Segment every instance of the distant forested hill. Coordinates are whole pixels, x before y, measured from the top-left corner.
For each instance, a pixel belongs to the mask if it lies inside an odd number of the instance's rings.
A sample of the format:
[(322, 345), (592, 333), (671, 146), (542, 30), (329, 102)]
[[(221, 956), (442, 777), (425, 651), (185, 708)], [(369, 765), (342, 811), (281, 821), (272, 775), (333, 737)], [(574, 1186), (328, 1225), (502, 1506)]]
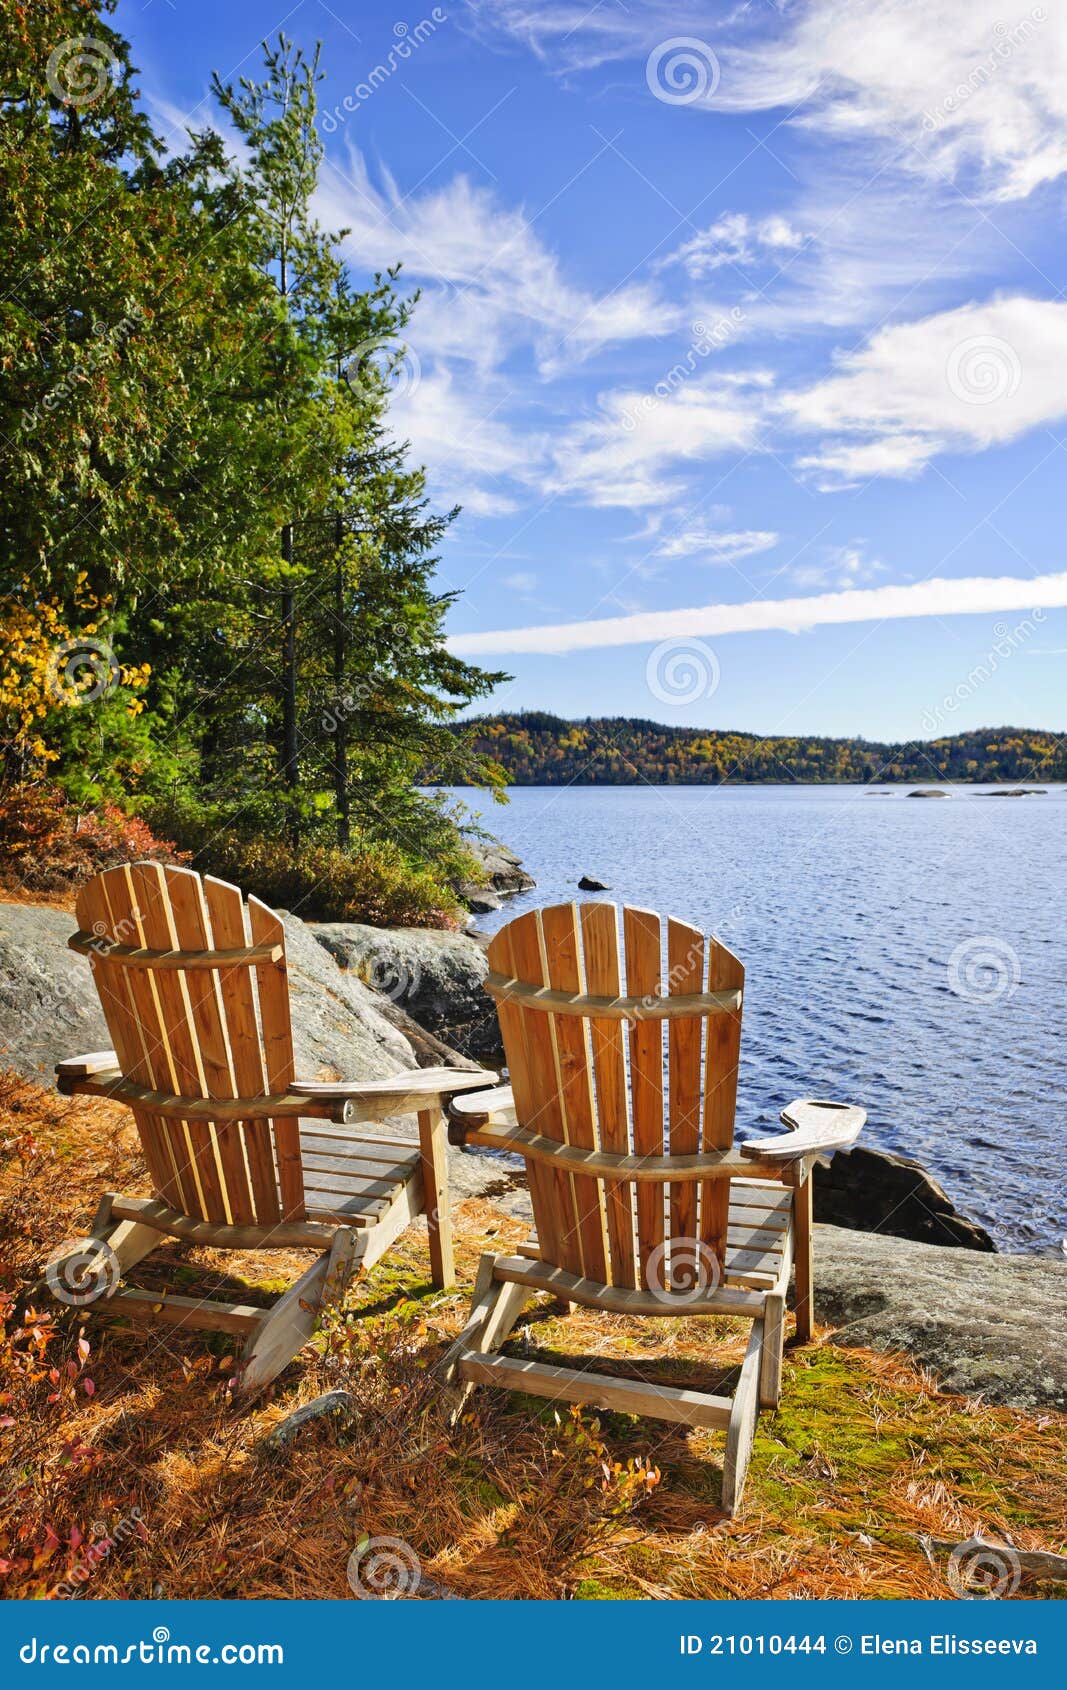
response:
[(517, 785), (669, 783), (716, 784), (724, 782), (1006, 782), (1067, 780), (1067, 743), (1062, 736), (1046, 731), (1012, 728), (983, 729), (930, 741), (888, 745), (856, 739), (766, 737), (740, 732), (679, 728), (641, 719), (615, 718), (568, 721), (545, 713), (531, 712), (474, 719), (476, 749), (499, 762)]

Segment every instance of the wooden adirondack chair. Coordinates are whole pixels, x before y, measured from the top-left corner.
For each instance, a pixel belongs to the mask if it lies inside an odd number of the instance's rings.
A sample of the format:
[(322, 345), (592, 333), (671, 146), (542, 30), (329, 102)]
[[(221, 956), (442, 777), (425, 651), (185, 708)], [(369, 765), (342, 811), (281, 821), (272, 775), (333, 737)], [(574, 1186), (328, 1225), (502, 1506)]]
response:
[[(244, 1392), (267, 1385), (312, 1335), (325, 1302), (338, 1299), (358, 1266), (370, 1267), (417, 1215), (427, 1214), (434, 1285), (454, 1284), (447, 1186), (445, 1104), (455, 1092), (485, 1084), (485, 1074), (438, 1068), (407, 1071), (386, 1080), (323, 1083), (295, 1078), (283, 923), (254, 897), (244, 904), (238, 888), (185, 869), (138, 862), (102, 873), (80, 890), (72, 949), (89, 957), (114, 1049), (58, 1063), (60, 1092), (116, 1097), (133, 1111), (154, 1194), (149, 1198), (104, 1194), (89, 1239), (50, 1263), (45, 1281), (62, 1301), (98, 1304), (99, 1311), (248, 1335), (238, 1379)], [(319, 1260), (269, 1309), (121, 1287), (122, 1276), (166, 1237), (223, 1249), (318, 1248)], [(351, 1127), (410, 1110), (418, 1113), (419, 1143), (363, 1134)]]
[[(814, 1158), (855, 1141), (866, 1117), (860, 1108), (806, 1099), (781, 1112), (790, 1133), (732, 1147), (745, 970), (731, 951), (687, 924), (636, 908), (622, 909), (623, 971), (616, 906), (597, 902), (546, 908), (517, 917), (495, 935), (490, 946), (487, 990), (496, 998), (512, 1086), (455, 1099), (450, 1112), (453, 1141), (514, 1151), (525, 1158), (538, 1238), (517, 1256), (483, 1255), (468, 1324), (441, 1364), (441, 1378), (469, 1386), (484, 1384), (692, 1425), (727, 1428), (723, 1506), (732, 1513), (740, 1496), (760, 1407), (778, 1403), (788, 1282), (795, 1265), (797, 1336), (806, 1341), (811, 1332), (811, 1167)], [(551, 1292), (566, 1302), (617, 1313), (656, 1316), (715, 1314), (751, 1318), (752, 1332), (733, 1399), (498, 1354), (525, 1305), (535, 1291)]]

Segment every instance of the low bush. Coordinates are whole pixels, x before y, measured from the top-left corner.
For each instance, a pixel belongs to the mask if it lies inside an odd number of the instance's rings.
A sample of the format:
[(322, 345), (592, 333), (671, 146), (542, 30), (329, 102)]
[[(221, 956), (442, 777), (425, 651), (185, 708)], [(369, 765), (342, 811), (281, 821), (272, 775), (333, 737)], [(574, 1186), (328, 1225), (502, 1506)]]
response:
[(445, 874), (411, 860), (391, 842), (379, 841), (343, 850), (336, 846), (310, 842), (297, 848), (267, 833), (245, 838), (215, 818), (177, 805), (157, 805), (150, 811), (153, 825), (175, 835), (195, 869), (234, 883), (274, 907), (288, 909), (308, 920), (363, 922), (372, 925), (457, 928), (462, 911)]
[(32, 892), (62, 892), (76, 887), (96, 873), (126, 861), (151, 860), (182, 863), (189, 859), (172, 842), (159, 838), (142, 818), (128, 815), (116, 804), (106, 803), (84, 811), (73, 805), (59, 786), (46, 782), (16, 784), (0, 790), (0, 885)]

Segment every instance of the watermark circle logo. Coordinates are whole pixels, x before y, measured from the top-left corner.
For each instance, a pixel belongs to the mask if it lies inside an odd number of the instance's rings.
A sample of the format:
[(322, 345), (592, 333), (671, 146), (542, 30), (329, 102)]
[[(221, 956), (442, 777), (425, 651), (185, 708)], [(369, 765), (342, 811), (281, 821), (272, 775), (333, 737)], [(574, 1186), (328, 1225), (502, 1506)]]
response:
[(118, 61), (107, 42), (96, 36), (69, 37), (52, 50), (46, 65), (46, 82), (53, 96), (67, 105), (82, 108), (94, 104), (110, 88)]
[(687, 105), (713, 95), (720, 82), (721, 68), (715, 53), (706, 43), (696, 38), (678, 37), (665, 41), (653, 49), (646, 62), (646, 82), (653, 95), (664, 103), (672, 105)]
[(672, 1304), (692, 1303), (713, 1294), (721, 1283), (721, 1265), (715, 1252), (701, 1240), (688, 1237), (675, 1238), (665, 1241), (650, 1253), (646, 1263), (644, 1276), (646, 1287), (657, 1300)]
[(159, 1626), (153, 1629), (153, 1641), (157, 1644), (161, 1645), (169, 1642), (171, 1634), (168, 1628), (164, 1626)]
[(73, 1307), (85, 1306), (111, 1294), (116, 1288), (121, 1277), (121, 1268), (116, 1254), (105, 1241), (93, 1237), (69, 1241), (53, 1254), (45, 1266), (45, 1280), (51, 1293), (56, 1300)]
[(106, 695), (122, 679), (120, 666), (110, 645), (102, 639), (88, 636), (78, 636), (63, 641), (54, 648), (48, 659), (45, 678), (47, 690), (58, 704), (77, 705), (97, 700)]
[(421, 1564), (414, 1550), (403, 1540), (392, 1537), (373, 1537), (363, 1536), (352, 1551), (347, 1564), (347, 1578), (354, 1595), (360, 1599), (402, 1599), (412, 1596), (418, 1588), (421, 1578)]
[(395, 1002), (405, 1001), (417, 992), (421, 975), (421, 968), (417, 959), (407, 959), (386, 954), (374, 957), (363, 976), (365, 983), (378, 993)]
[(406, 344), (399, 344), (386, 334), (369, 338), (354, 349), (344, 366), (344, 373), (350, 387), (371, 391), (385, 389), (393, 400), (402, 399), (416, 390), (421, 380), (421, 363), (413, 348)]
[(662, 703), (689, 705), (711, 697), (719, 686), (721, 671), (717, 656), (709, 646), (697, 639), (674, 638), (662, 642), (650, 653), (646, 666), (646, 683), (653, 696)]
[(956, 1598), (987, 1600), (1012, 1596), (1018, 1588), (1021, 1577), (1021, 1563), (1018, 1555), (1010, 1546), (991, 1544), (979, 1538), (971, 1538), (960, 1543), (950, 1553), (947, 1568), (947, 1581)]
[(994, 936), (980, 935), (960, 943), (948, 958), (947, 973), (949, 987), (956, 995), (973, 1002), (989, 1003), (1004, 997), (1011, 997), (1021, 982), (1021, 964), (1018, 954), (1010, 944)]
[(995, 336), (974, 336), (953, 347), (946, 364), (946, 379), (950, 392), (963, 402), (975, 405), (986, 405), (1011, 398), (1018, 390), (1022, 377), (1022, 367), (1017, 352), (1007, 341)]

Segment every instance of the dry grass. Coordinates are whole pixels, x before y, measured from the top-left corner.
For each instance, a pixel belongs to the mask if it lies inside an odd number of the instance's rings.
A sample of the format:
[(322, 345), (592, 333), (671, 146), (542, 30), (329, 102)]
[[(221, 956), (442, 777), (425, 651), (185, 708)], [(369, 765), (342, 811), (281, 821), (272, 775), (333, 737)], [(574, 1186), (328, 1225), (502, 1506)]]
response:
[[(455, 1429), (428, 1369), (465, 1314), (466, 1295), (432, 1292), (424, 1236), (414, 1232), (351, 1292), (345, 1314), (280, 1377), (273, 1400), (235, 1408), (225, 1394), (231, 1367), (225, 1338), (78, 1318), (41, 1319), (38, 1339), (10, 1324), (0, 1399), (5, 1474), (0, 1502), (0, 1563), (6, 1595), (46, 1595), (87, 1558), (87, 1544), (112, 1539), (83, 1586), (88, 1597), (344, 1597), (348, 1557), (362, 1537), (399, 1539), (424, 1569), (423, 1594), (485, 1598), (950, 1597), (944, 1566), (931, 1566), (917, 1541), (919, 1533), (956, 1541), (981, 1531), (1028, 1548), (1058, 1548), (1067, 1506), (1067, 1457), (1062, 1416), (1034, 1417), (940, 1394), (906, 1361), (820, 1343), (788, 1355), (781, 1411), (762, 1417), (742, 1512), (729, 1522), (720, 1511), (722, 1436), (612, 1415), (557, 1415), (544, 1403), (480, 1391)], [(134, 1137), (124, 1112), (100, 1101), (62, 1100), (11, 1077), (0, 1084), (0, 1141), (3, 1145), (0, 1291), (25, 1290), (53, 1248), (85, 1231), (102, 1189), (145, 1189)], [(739, 1358), (743, 1331), (728, 1321), (636, 1321), (560, 1311), (544, 1299), (532, 1307), (512, 1344), (596, 1356), (598, 1368), (639, 1360), (644, 1376), (710, 1384)], [(183, 1291), (237, 1278), (269, 1295), (309, 1258), (269, 1252), (241, 1258), (164, 1246), (134, 1275), (144, 1284), (181, 1278)], [(483, 1202), (467, 1202), (457, 1212), (459, 1274), (468, 1286), (480, 1251), (516, 1242), (525, 1231)], [(295, 1406), (336, 1385), (351, 1391), (359, 1411), (347, 1425), (316, 1420), (280, 1453), (263, 1450), (265, 1434)]]

